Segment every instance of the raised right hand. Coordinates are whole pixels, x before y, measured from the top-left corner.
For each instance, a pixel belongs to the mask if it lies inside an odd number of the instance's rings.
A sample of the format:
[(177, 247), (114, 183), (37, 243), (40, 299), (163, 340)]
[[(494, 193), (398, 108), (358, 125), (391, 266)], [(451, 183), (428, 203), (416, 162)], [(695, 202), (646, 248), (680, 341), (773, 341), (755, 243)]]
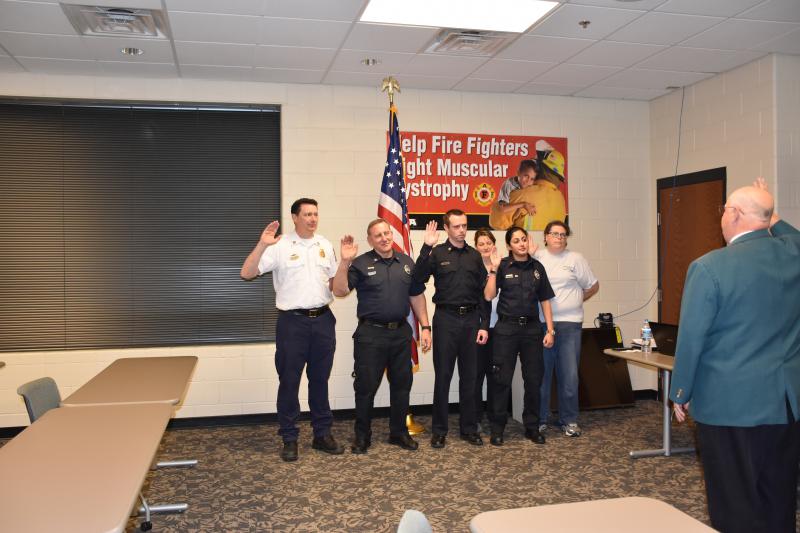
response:
[(490, 258), (492, 269), (496, 271), (500, 264), (501, 260), (501, 259), (498, 253), (496, 246), (493, 246)]
[(429, 246), (433, 246), (437, 244), (439, 238), (438, 227), (438, 223), (432, 219), (426, 226), (424, 237), (424, 243)]
[(267, 246), (273, 245), (280, 240), (281, 236), (276, 236), (277, 231), (280, 225), (279, 221), (273, 221), (264, 229), (262, 233), (259, 241)]
[(341, 238), (340, 244), (340, 256), (342, 261), (345, 262), (345, 261), (350, 262), (356, 257), (358, 249), (358, 245), (354, 243), (354, 238), (350, 235), (346, 235)]

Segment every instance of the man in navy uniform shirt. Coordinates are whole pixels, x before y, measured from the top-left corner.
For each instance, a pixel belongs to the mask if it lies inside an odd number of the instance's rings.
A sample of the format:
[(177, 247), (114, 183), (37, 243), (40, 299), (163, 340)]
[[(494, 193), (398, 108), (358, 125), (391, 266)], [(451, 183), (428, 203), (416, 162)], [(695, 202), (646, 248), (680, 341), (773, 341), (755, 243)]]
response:
[(488, 339), (489, 315), (489, 303), (484, 300), (483, 294), (486, 272), (480, 253), (466, 243), (467, 217), (463, 210), (451, 209), (443, 216), (444, 226), (448, 237), (446, 242), (437, 246), (438, 238), (437, 222), (433, 221), (427, 225), (422, 249), (416, 262), (414, 281), (424, 284), (433, 275), (436, 289), (433, 299), (437, 309), (433, 319), (433, 357), (435, 372), (431, 447), (444, 448), (448, 429), (449, 388), (457, 361), (459, 371), (460, 437), (472, 445), (481, 446), (483, 442), (477, 430), (475, 385), (477, 370), (477, 344), (485, 344)]
[(284, 442), (281, 458), (285, 461), (296, 461), (298, 457), (297, 443), (299, 432), (296, 424), (300, 411), (298, 395), (303, 368), (307, 367), (309, 405), (314, 436), (312, 448), (331, 454), (341, 454), (344, 450), (331, 435), (332, 417), (328, 397), (328, 380), (331, 372), (335, 347), (335, 318), (328, 306), (333, 300), (331, 289), (337, 263), (331, 243), (323, 237), (315, 234), (318, 224), (318, 210), (316, 200), (301, 197), (291, 205), (291, 212), (295, 230), (282, 236), (275, 236), (280, 222), (274, 221), (265, 228), (259, 241), (242, 266), (241, 277), (248, 280), (273, 271), (273, 282), (276, 292), (276, 305), (279, 310), (277, 325), (275, 363), (279, 378), (277, 408), (280, 427), (279, 432)]
[(430, 347), (431, 339), (424, 293), (425, 286), (412, 280), (414, 262), (409, 256), (393, 249), (393, 230), (384, 219), (375, 219), (367, 227), (367, 240), (373, 250), (356, 257), (357, 247), (351, 235), (345, 235), (341, 241), (341, 261), (333, 281), (333, 291), (336, 296), (345, 296), (355, 289), (358, 297), (357, 313), (359, 324), (353, 336), (354, 342), (355, 436), (351, 449), (354, 454), (365, 454), (371, 443), (371, 413), (375, 395), (381, 383), (382, 375), (386, 369), (390, 388), (390, 403), (389, 442), (408, 450), (416, 450), (419, 444), (409, 436), (405, 421), (408, 410), (410, 391), (413, 379), (411, 355), (412, 329), (407, 320), (411, 307), (422, 326), (422, 350), (427, 351)]

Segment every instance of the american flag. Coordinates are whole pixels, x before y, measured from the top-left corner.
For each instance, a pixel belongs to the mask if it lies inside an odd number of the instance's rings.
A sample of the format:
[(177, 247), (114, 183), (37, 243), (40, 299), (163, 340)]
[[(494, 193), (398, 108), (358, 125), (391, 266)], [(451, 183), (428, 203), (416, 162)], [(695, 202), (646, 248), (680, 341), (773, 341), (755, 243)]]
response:
[[(407, 207), (403, 160), (400, 147), (400, 131), (396, 113), (396, 108), (393, 103), (390, 108), (389, 123), (389, 142), (378, 207), (378, 216), (388, 222), (392, 229), (394, 238), (393, 245), (394, 249), (413, 257), (413, 250), (410, 238), (410, 232)], [(408, 319), (413, 331), (412, 358), (415, 371), (418, 367), (418, 358), (417, 345), (419, 337), (418, 321), (411, 310)]]

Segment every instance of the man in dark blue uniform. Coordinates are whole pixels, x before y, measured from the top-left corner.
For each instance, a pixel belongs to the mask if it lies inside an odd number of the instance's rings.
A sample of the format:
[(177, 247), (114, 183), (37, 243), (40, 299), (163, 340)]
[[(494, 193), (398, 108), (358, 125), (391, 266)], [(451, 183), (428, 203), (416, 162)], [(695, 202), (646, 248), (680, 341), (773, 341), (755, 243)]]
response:
[(298, 395), (303, 369), (307, 367), (309, 405), (314, 436), (312, 448), (331, 454), (342, 454), (343, 450), (330, 433), (333, 418), (328, 399), (328, 379), (331, 372), (335, 347), (335, 318), (328, 306), (333, 299), (331, 287), (337, 264), (333, 248), (327, 239), (315, 234), (318, 223), (317, 201), (302, 197), (292, 204), (291, 211), (295, 231), (276, 237), (280, 222), (274, 221), (265, 228), (258, 243), (245, 261), (241, 270), (241, 277), (248, 280), (272, 271), (279, 315), (277, 323), (275, 363), (279, 378), (277, 408), (280, 427), (279, 432), (284, 442), (281, 458), (285, 461), (296, 461), (298, 457), (297, 441), (299, 434), (296, 424), (300, 411)]
[(489, 303), (484, 300), (483, 294), (486, 272), (480, 253), (466, 243), (467, 217), (462, 210), (453, 209), (444, 214), (443, 219), (448, 238), (445, 243), (435, 246), (438, 241), (437, 223), (433, 221), (427, 225), (422, 249), (416, 262), (414, 281), (424, 284), (433, 275), (436, 289), (433, 299), (437, 309), (433, 318), (433, 357), (435, 372), (431, 447), (444, 448), (448, 429), (449, 390), (455, 366), (458, 361), (459, 378), (460, 437), (472, 445), (481, 446), (483, 442), (477, 430), (475, 385), (477, 369), (477, 344), (485, 344), (488, 338)]
[(419, 444), (409, 436), (405, 421), (408, 410), (411, 385), (413, 380), (411, 354), (412, 329), (407, 320), (411, 307), (422, 326), (422, 350), (429, 351), (431, 339), (423, 285), (412, 280), (414, 262), (410, 257), (393, 249), (393, 231), (384, 219), (376, 219), (368, 225), (367, 238), (372, 250), (356, 258), (357, 248), (352, 236), (346, 234), (341, 241), (341, 261), (333, 281), (333, 293), (337, 296), (346, 296), (354, 288), (357, 292), (359, 325), (354, 334), (355, 437), (351, 449), (354, 454), (365, 454), (371, 443), (371, 413), (375, 395), (381, 383), (382, 375), (386, 369), (390, 388), (390, 401), (389, 442), (408, 450), (416, 450)]

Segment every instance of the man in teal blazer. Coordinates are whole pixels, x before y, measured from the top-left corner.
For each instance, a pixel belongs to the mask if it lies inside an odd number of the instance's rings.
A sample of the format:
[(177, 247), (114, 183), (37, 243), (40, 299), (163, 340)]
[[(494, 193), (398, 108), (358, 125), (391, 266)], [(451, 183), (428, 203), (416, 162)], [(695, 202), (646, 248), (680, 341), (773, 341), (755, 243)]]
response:
[(766, 532), (795, 531), (798, 462), (800, 458), (800, 351), (800, 232), (774, 215), (774, 201), (760, 178), (754, 186), (734, 190), (723, 208), (721, 224), (727, 247), (710, 252), (694, 261), (689, 267), (682, 300), (676, 356), (670, 393), (678, 420), (684, 420), (688, 403), (697, 425), (698, 446), (705, 475), (709, 513), (713, 527), (721, 531)]

